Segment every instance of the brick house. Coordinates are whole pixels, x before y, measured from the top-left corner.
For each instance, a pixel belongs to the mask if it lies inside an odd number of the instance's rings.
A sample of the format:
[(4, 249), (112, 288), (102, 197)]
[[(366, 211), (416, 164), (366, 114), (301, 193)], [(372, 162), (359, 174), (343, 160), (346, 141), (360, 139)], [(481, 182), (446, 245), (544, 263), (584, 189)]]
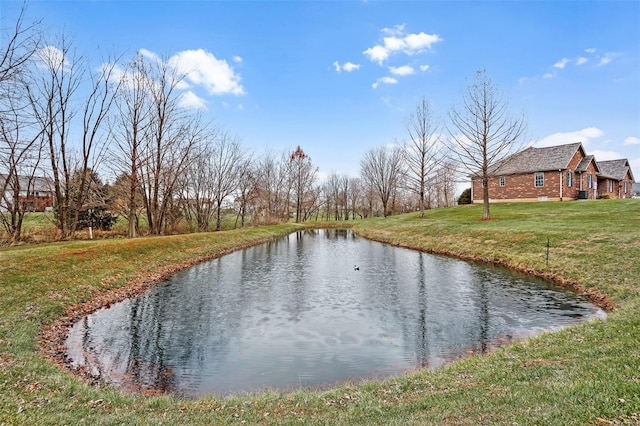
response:
[(0, 174), (0, 191), (4, 190), (4, 194), (0, 192), (0, 212), (12, 211), (18, 203), (27, 211), (41, 212), (50, 209), (54, 203), (54, 196), (53, 185), (50, 179), (45, 177), (29, 176), (18, 176), (17, 179), (8, 179), (7, 174)]
[[(513, 154), (489, 169), (490, 178), (488, 182), (490, 202), (562, 201), (568, 199), (595, 199), (603, 195), (601, 185), (611, 185), (605, 182), (613, 181), (613, 191), (607, 192), (611, 196), (619, 194), (624, 195), (625, 184), (630, 198), (633, 176), (627, 160), (617, 160), (606, 162), (597, 162), (593, 155), (587, 155), (581, 143), (569, 144), (539, 148), (531, 147)], [(482, 181), (480, 173), (471, 175), (472, 185), (472, 199), (474, 203), (482, 202)], [(601, 163), (605, 165), (603, 173)], [(622, 192), (617, 190), (622, 186)]]
[(632, 190), (634, 179), (628, 159), (617, 159), (619, 160), (601, 161), (597, 162), (601, 173), (598, 177), (598, 196), (602, 198), (631, 198), (633, 194)]

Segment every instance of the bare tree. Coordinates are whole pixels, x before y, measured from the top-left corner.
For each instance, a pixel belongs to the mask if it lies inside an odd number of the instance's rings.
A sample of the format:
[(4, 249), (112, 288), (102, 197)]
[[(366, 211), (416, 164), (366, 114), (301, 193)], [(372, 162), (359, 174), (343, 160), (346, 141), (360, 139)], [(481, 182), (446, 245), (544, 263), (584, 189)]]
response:
[(146, 77), (151, 109), (149, 117), (148, 141), (143, 146), (145, 150), (144, 161), (138, 170), (140, 182), (143, 190), (146, 213), (150, 233), (158, 235), (162, 233), (164, 221), (176, 191), (180, 176), (184, 173), (193, 157), (192, 155), (206, 133), (199, 116), (194, 117), (181, 107), (178, 88), (184, 77), (180, 74), (166, 61), (156, 60), (150, 62), (149, 72)]
[(126, 194), (121, 194), (124, 201), (123, 211), (128, 221), (128, 238), (135, 238), (137, 234), (138, 222), (138, 210), (140, 206), (141, 198), (139, 179), (139, 170), (143, 162), (143, 146), (148, 138), (149, 124), (151, 113), (148, 86), (148, 65), (142, 56), (138, 55), (127, 66), (119, 78), (123, 86), (117, 101), (118, 111), (117, 130), (114, 135), (115, 147), (112, 151), (114, 168), (121, 171), (121, 179), (129, 179), (127, 184), (118, 187), (126, 187)]
[(243, 163), (244, 152), (239, 141), (224, 132), (216, 139), (214, 143), (210, 161), (212, 173), (210, 177), (213, 187), (213, 198), (215, 202), (216, 218), (216, 231), (222, 230), (222, 208), (224, 201), (238, 189), (241, 177), (240, 172), (240, 167)]
[(178, 73), (168, 62), (155, 58), (149, 58), (139, 53), (121, 73), (122, 93), (118, 100), (119, 114), (119, 125), (115, 140), (117, 148), (113, 160), (122, 174), (130, 179), (128, 202), (129, 237), (135, 237), (136, 233), (138, 194), (141, 194), (150, 234), (162, 234), (169, 214), (173, 225), (177, 224), (179, 210), (177, 200), (181, 185), (185, 182), (184, 175), (191, 161), (197, 158), (202, 141), (208, 136), (209, 126), (202, 122), (200, 115), (191, 113), (182, 107), (178, 89), (184, 75)]
[(113, 105), (122, 82), (116, 78), (116, 59), (104, 63), (97, 73), (91, 73), (89, 91), (82, 107), (82, 133), (79, 163), (76, 171), (79, 179), (77, 194), (73, 199), (72, 211), (74, 215), (70, 222), (70, 234), (74, 233), (78, 226), (81, 209), (87, 198), (89, 187), (92, 183), (91, 176), (102, 163), (107, 146), (107, 142), (111, 136), (110, 127), (106, 125)]
[(182, 189), (182, 197), (184, 201), (185, 209), (184, 213), (187, 218), (194, 217), (197, 231), (208, 231), (215, 211), (214, 204), (214, 186), (211, 176), (213, 172), (212, 160), (213, 152), (212, 148), (207, 144), (200, 153), (190, 164), (186, 172), (185, 181), (180, 185)]
[(405, 163), (407, 167), (406, 184), (409, 189), (418, 195), (420, 217), (424, 217), (425, 201), (425, 190), (429, 176), (435, 169), (441, 161), (441, 145), (438, 125), (435, 121), (428, 100), (423, 98), (407, 121), (407, 131), (410, 141), (405, 145), (403, 150)]
[(347, 176), (341, 175), (334, 172), (329, 176), (324, 184), (325, 207), (328, 220), (331, 216), (335, 221), (344, 220), (349, 220), (350, 215), (350, 211), (355, 211), (356, 206), (354, 205), (353, 194), (357, 180), (351, 179)]
[(362, 213), (358, 213), (358, 209), (361, 207), (362, 193), (362, 184), (360, 178), (349, 178), (349, 191), (347, 195), (347, 199), (352, 213), (352, 219), (355, 220), (357, 213), (361, 218), (363, 217)]
[(338, 173), (332, 172), (329, 176), (326, 181), (324, 190), (326, 195), (327, 217), (333, 216), (333, 219), (337, 221), (340, 220), (340, 198), (341, 182), (342, 178)]
[(83, 71), (80, 67), (80, 61), (75, 55), (70, 43), (63, 35), (56, 45), (49, 43), (38, 51), (40, 75), (34, 78), (28, 86), (28, 94), (33, 113), (41, 126), (44, 143), (47, 147), (54, 192), (54, 209), (56, 216), (56, 223), (61, 233), (61, 238), (65, 239), (71, 236), (72, 232), (70, 225), (71, 218), (69, 213), (71, 201), (69, 186), (71, 175), (77, 166), (72, 154), (71, 133), (71, 123), (77, 111), (72, 101), (73, 97), (81, 82)]
[(451, 123), (449, 130), (452, 142), (450, 147), (453, 158), (457, 159), (471, 174), (479, 176), (482, 182), (483, 194), (483, 219), (490, 219), (488, 182), (492, 174), (492, 169), (515, 150), (520, 139), (526, 129), (526, 122), (524, 116), (514, 118), (510, 114), (508, 101), (502, 96), (497, 87), (486, 74), (485, 70), (477, 71), (475, 82), (469, 85), (463, 95), (463, 102), (461, 106), (453, 107), (450, 111), (449, 116)]
[[(37, 52), (38, 63), (33, 68), (33, 77), (26, 85), (31, 112), (39, 124), (43, 142), (46, 147), (55, 198), (54, 209), (56, 220), (62, 239), (70, 238), (77, 229), (79, 213), (84, 202), (89, 183), (90, 171), (99, 169), (108, 137), (107, 119), (118, 85), (111, 81), (114, 66), (104, 66), (96, 72), (89, 71), (89, 78), (85, 79), (88, 68), (83, 60), (76, 54), (72, 44), (63, 34), (56, 43), (48, 43)], [(71, 175), (80, 175), (79, 186), (72, 194), (70, 187)], [(80, 98), (79, 89), (83, 84), (87, 86), (89, 92)], [(81, 131), (74, 134), (76, 119), (81, 121)], [(75, 143), (76, 137), (80, 143)]]
[(436, 208), (453, 206), (454, 201), (456, 168), (454, 163), (450, 160), (444, 160), (435, 170), (433, 174), (430, 177), (429, 184), (432, 189), (430, 196), (429, 203)]
[(290, 207), (290, 200), (293, 184), (291, 168), (292, 163), (290, 159), (290, 154), (284, 151), (278, 160), (272, 152), (266, 152), (263, 156), (256, 164), (256, 189), (257, 193), (256, 202), (256, 212), (262, 221), (268, 223), (273, 223), (279, 221), (286, 221), (289, 219)]
[(292, 187), (295, 198), (296, 218), (296, 223), (306, 220), (306, 214), (304, 214), (305, 202), (309, 201), (309, 197), (315, 198), (316, 193), (313, 193), (313, 188), (317, 171), (314, 167), (309, 156), (298, 146), (290, 155), (290, 159), (289, 163), (290, 169), (290, 178), (292, 183)]
[(396, 146), (380, 146), (367, 152), (361, 162), (361, 174), (362, 178), (372, 189), (379, 198), (382, 204), (382, 213), (385, 218), (388, 214), (388, 203), (398, 186), (403, 173), (402, 162), (402, 150)]
[[(234, 203), (237, 205), (237, 213), (234, 227), (237, 227), (238, 219), (240, 219), (240, 227), (245, 227), (247, 212), (258, 194), (256, 178), (258, 174), (255, 168), (254, 161), (250, 158), (244, 158), (238, 166), (239, 178), (237, 196)], [(255, 214), (255, 209), (251, 212)]]
[(0, 51), (0, 222), (7, 232), (12, 244), (21, 238), (23, 220), (27, 209), (31, 208), (29, 198), (36, 186), (36, 181), (40, 182), (45, 181), (35, 175), (42, 172), (40, 162), (42, 153), (39, 127), (29, 112), (29, 104), (26, 89), (29, 76), (30, 63), (39, 46), (38, 22), (28, 24), (24, 22), (26, 10), (24, 4), (12, 28), (0, 30), (2, 41)]
[(40, 35), (37, 30), (39, 26), (40, 22), (25, 23), (26, 7), (26, 3), (24, 3), (16, 19), (14, 24), (11, 28), (1, 29), (2, 41), (0, 51), (0, 84), (6, 82), (12, 81), (21, 74), (23, 73), (29, 62), (39, 47)]
[[(36, 201), (35, 194), (37, 187), (36, 183), (49, 182), (36, 174), (41, 173), (42, 143), (39, 132), (35, 124), (28, 115), (24, 113), (23, 103), (14, 90), (10, 88), (11, 94), (6, 94), (4, 85), (0, 84), (0, 88), (5, 95), (0, 97), (3, 110), (0, 114), (0, 222), (5, 229), (10, 238), (11, 243), (17, 242), (21, 237), (23, 220), (28, 209), (33, 208), (32, 203)], [(17, 87), (20, 81), (15, 81)]]

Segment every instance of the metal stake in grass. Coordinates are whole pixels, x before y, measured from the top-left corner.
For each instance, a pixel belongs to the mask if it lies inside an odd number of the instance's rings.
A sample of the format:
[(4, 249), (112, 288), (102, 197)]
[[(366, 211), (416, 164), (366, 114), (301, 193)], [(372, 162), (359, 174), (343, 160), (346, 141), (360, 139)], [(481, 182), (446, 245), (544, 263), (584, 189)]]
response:
[(549, 262), (549, 258), (550, 244), (550, 240), (548, 237), (547, 241), (546, 250), (546, 264), (548, 268)]

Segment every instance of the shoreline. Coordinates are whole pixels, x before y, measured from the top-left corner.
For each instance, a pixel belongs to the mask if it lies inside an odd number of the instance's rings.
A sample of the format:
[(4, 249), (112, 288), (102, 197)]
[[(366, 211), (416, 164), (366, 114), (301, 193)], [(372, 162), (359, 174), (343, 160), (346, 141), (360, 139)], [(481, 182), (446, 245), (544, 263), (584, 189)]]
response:
[[(39, 350), (43, 357), (55, 365), (93, 385), (105, 383), (101, 378), (93, 375), (82, 367), (73, 367), (68, 357), (65, 345), (69, 330), (77, 321), (103, 308), (108, 308), (113, 304), (138, 296), (160, 283), (169, 279), (177, 273), (198, 264), (221, 257), (230, 253), (277, 239), (298, 231), (294, 230), (288, 233), (244, 244), (217, 252), (162, 267), (154, 271), (141, 274), (126, 282), (120, 287), (99, 293), (98, 296), (79, 304), (68, 306), (64, 314), (42, 329), (38, 336)], [(360, 237), (381, 243), (435, 255), (440, 255), (471, 262), (495, 265), (540, 278), (587, 298), (591, 303), (608, 313), (618, 308), (605, 293), (595, 290), (588, 290), (580, 284), (552, 274), (539, 272), (530, 268), (515, 267), (507, 262), (487, 259), (477, 256), (443, 250), (425, 249), (407, 244), (389, 241), (382, 238), (373, 237), (355, 229), (351, 226), (344, 226)], [(121, 391), (142, 394), (162, 394), (162, 392), (131, 390), (116, 388)], [(101, 280), (105, 282), (119, 279), (115, 276)], [(507, 346), (521, 339), (516, 339), (498, 347)], [(324, 229), (325, 227), (310, 226), (305, 228)], [(448, 364), (458, 361), (454, 358)]]

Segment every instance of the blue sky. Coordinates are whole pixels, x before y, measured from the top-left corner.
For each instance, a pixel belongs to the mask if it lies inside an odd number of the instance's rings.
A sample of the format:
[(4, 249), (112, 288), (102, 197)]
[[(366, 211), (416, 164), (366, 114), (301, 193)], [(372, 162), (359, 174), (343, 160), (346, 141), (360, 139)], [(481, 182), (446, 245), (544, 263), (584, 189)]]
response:
[[(48, 34), (63, 32), (73, 37), (79, 52), (98, 68), (108, 53), (123, 54), (126, 59), (140, 50), (172, 60), (196, 71), (189, 76), (184, 92), (185, 105), (203, 110), (205, 115), (238, 137), (256, 156), (270, 150), (277, 154), (300, 145), (324, 175), (333, 172), (358, 175), (361, 156), (370, 148), (406, 139), (405, 121), (422, 97), (426, 97), (443, 124), (451, 107), (460, 100), (461, 92), (478, 69), (485, 69), (510, 102), (514, 114), (524, 113), (528, 123), (528, 142), (539, 146), (580, 141), (598, 159), (629, 158), (636, 180), (640, 181), (640, 2), (605, 1), (521, 2), (452, 2), (353, 1), (297, 2), (123, 1), (77, 1), (30, 1), (28, 16), (43, 18)], [(0, 15), (4, 28), (22, 3), (11, 0), (0, 0)]]

